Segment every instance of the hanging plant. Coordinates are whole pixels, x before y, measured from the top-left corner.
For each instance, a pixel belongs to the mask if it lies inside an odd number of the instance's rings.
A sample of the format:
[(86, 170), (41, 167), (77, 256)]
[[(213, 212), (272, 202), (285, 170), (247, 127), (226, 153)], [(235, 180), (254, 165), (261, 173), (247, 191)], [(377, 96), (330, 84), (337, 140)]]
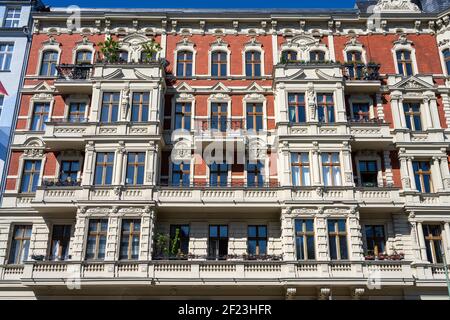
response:
[(120, 47), (118, 42), (109, 37), (109, 38), (104, 41), (106, 42), (102, 42), (98, 43), (98, 45), (102, 54), (106, 63), (115, 63), (119, 61), (119, 53)]

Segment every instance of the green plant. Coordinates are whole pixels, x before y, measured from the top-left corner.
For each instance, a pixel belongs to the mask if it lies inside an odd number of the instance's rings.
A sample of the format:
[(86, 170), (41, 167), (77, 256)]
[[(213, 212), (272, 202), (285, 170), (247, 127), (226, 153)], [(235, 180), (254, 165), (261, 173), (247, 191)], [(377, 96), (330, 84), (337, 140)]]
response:
[(172, 256), (176, 256), (179, 252), (179, 245), (181, 240), (180, 237), (180, 230), (178, 227), (175, 231), (175, 234), (173, 239), (171, 239), (171, 243), (170, 254)]
[(119, 58), (119, 53), (120, 47), (118, 42), (109, 37), (109, 38), (104, 41), (106, 42), (102, 42), (98, 43), (98, 45), (103, 56), (106, 62), (111, 63), (113, 63), (118, 62)]
[(156, 255), (162, 255), (167, 256), (169, 253), (168, 243), (169, 241), (169, 236), (165, 234), (161, 233), (156, 233), (155, 236), (155, 247)]
[(153, 39), (143, 44), (142, 45), (142, 60), (145, 62), (149, 62), (155, 60), (156, 54), (162, 49), (159, 43)]

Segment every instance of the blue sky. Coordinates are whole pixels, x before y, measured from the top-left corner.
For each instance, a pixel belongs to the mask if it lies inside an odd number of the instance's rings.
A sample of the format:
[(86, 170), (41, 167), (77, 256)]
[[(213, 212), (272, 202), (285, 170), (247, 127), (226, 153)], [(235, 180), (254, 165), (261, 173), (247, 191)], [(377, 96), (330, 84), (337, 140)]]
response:
[(180, 1), (182, 0), (155, 0), (151, 1), (147, 0), (64, 0), (42, 0), (48, 5), (56, 7), (63, 7), (73, 5), (77, 5), (81, 7), (126, 8), (124, 7), (141, 8), (276, 8), (353, 8), (355, 0), (266, 0), (230, 0), (222, 1), (200, 0)]

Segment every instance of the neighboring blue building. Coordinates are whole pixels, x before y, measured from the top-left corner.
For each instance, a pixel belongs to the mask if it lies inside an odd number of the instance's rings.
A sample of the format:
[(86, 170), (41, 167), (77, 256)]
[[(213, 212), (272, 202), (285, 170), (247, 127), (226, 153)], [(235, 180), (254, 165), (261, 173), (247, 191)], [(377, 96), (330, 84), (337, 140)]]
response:
[(40, 10), (45, 7), (40, 0), (12, 0), (6, 1), (0, 0), (0, 187), (3, 180), (4, 163), (6, 159), (11, 129), (14, 121), (16, 106), (19, 96), (18, 92), (22, 83), (22, 77), (30, 40), (32, 25), (31, 13), (36, 10)]

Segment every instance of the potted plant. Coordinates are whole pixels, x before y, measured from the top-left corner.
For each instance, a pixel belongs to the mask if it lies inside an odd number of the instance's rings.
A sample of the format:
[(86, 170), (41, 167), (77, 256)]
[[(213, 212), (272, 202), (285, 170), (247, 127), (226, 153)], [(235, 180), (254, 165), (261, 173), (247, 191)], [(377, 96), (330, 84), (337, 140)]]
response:
[(142, 43), (141, 59), (146, 63), (150, 62), (155, 60), (156, 54), (162, 49), (159, 43), (153, 39), (143, 44)]
[(98, 43), (98, 45), (102, 54), (106, 63), (115, 63), (119, 61), (119, 53), (120, 47), (118, 42), (109, 37), (109, 38), (104, 41), (106, 42), (102, 42)]

